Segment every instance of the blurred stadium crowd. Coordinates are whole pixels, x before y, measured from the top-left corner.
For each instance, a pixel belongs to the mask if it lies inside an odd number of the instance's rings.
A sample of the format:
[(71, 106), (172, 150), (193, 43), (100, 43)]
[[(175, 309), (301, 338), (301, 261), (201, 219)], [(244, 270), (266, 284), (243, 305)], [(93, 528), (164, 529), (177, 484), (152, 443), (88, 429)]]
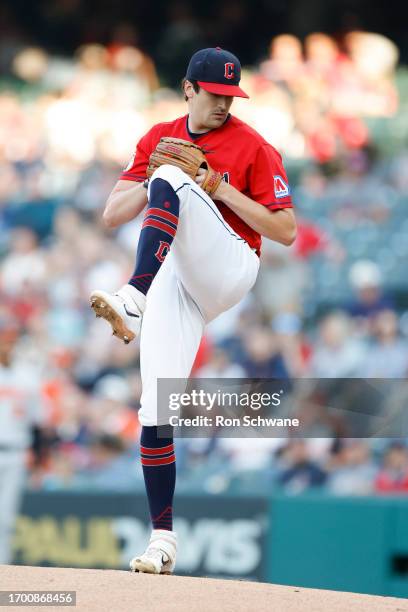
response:
[[(137, 411), (141, 389), (137, 342), (126, 347), (112, 337), (104, 324), (94, 319), (87, 300), (92, 288), (114, 290), (126, 282), (131, 271), (140, 227), (139, 219), (111, 233), (102, 226), (101, 213), (104, 202), (141, 135), (153, 124), (186, 113), (181, 92), (161, 86), (153, 60), (135, 46), (119, 44), (107, 46), (86, 44), (70, 59), (50, 55), (42, 48), (24, 47), (1, 57), (3, 72), (0, 82), (0, 368), (1, 372), (0, 401), (14, 383), (19, 402), (38, 405), (42, 414), (30, 459), (30, 486), (34, 488), (95, 487), (121, 489), (143, 486), (139, 460)], [(264, 239), (261, 274), (249, 298), (211, 324), (202, 342), (192, 374), (199, 377), (356, 377), (405, 378), (408, 372), (408, 280), (406, 275), (408, 218), (407, 77), (393, 42), (377, 34), (351, 31), (340, 44), (320, 32), (308, 36), (303, 43), (290, 34), (273, 38), (267, 58), (243, 72), (243, 88), (251, 94), (250, 102), (235, 100), (232, 111), (264, 135), (285, 156), (299, 221), (298, 239), (290, 249)], [(209, 492), (247, 488), (279, 487), (294, 493), (316, 486), (340, 495), (408, 491), (408, 448), (406, 441), (338, 439), (338, 431), (327, 429), (324, 437), (303, 440), (263, 439), (177, 440), (179, 490), (200, 487)]]

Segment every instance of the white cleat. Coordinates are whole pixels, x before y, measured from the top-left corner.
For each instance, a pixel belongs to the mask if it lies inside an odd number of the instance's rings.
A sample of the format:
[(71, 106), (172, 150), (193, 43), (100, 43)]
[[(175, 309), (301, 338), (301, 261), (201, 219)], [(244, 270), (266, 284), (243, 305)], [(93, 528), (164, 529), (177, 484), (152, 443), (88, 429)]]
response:
[(174, 570), (175, 566), (177, 547), (177, 537), (175, 532), (164, 530), (153, 530), (148, 547), (143, 555), (133, 558), (130, 562), (130, 569), (135, 572), (140, 572), (154, 574), (172, 574)]
[(102, 317), (111, 325), (113, 334), (124, 341), (125, 345), (129, 343), (139, 334), (147, 297), (131, 285), (126, 285), (114, 294), (110, 294), (104, 291), (96, 290), (91, 293), (90, 300), (91, 305), (97, 317)]

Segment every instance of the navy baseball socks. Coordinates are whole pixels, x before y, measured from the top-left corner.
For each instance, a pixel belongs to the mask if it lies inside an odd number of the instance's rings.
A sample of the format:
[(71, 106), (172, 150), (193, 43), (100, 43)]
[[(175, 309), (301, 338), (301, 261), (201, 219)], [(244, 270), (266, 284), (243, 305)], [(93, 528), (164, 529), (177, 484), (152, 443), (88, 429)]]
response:
[(145, 213), (138, 245), (135, 272), (128, 283), (145, 295), (150, 287), (153, 280), (161, 266), (169, 250), (177, 229), (179, 217), (179, 199), (175, 191), (168, 182), (160, 178), (156, 178), (151, 182), (148, 207)]
[(146, 303), (146, 294), (152, 283), (169, 250), (177, 230), (179, 215), (179, 199), (175, 191), (168, 182), (157, 177), (151, 182), (149, 201), (144, 218), (137, 251), (135, 271), (128, 283), (113, 295), (101, 290), (96, 290), (91, 293), (90, 299), (91, 305), (97, 317), (102, 317), (111, 324), (113, 334), (121, 339), (127, 344), (139, 334)]
[(173, 437), (158, 438), (158, 426), (143, 426), (140, 444), (141, 460), (153, 529), (163, 529), (172, 530), (172, 507), (176, 476), (175, 457)]
[(175, 565), (177, 545), (177, 536), (172, 530), (172, 507), (175, 485), (176, 473), (173, 437), (158, 438), (158, 426), (143, 426), (141, 438), (141, 460), (153, 529), (147, 550), (144, 554), (131, 560), (130, 567), (133, 571), (159, 574), (164, 573), (172, 573)]

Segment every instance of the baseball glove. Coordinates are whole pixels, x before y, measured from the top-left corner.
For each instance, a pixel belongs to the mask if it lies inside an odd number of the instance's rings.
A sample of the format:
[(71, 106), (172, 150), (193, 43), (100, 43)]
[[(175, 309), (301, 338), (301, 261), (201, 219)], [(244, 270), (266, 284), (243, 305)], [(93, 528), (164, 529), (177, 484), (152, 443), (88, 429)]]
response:
[(205, 191), (210, 195), (214, 194), (218, 187), (222, 179), (221, 174), (215, 171), (210, 167), (202, 150), (198, 145), (182, 139), (177, 138), (163, 137), (157, 145), (155, 149), (150, 156), (146, 174), (149, 179), (155, 170), (163, 164), (168, 164), (176, 166), (182, 170), (194, 180), (197, 175), (199, 169), (202, 168), (206, 170), (206, 175), (201, 187)]

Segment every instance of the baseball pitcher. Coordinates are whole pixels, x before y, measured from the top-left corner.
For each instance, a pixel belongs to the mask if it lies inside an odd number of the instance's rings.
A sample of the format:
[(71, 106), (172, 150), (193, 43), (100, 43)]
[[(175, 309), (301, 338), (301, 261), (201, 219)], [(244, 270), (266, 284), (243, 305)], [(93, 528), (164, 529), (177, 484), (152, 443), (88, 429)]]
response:
[(229, 113), (234, 96), (249, 98), (239, 85), (241, 69), (239, 60), (231, 53), (218, 47), (199, 50), (191, 59), (182, 86), (189, 113), (175, 120), (157, 124), (138, 142), (134, 156), (122, 174), (107, 201), (104, 216), (107, 226), (113, 228), (131, 220), (145, 209), (141, 234), (138, 242), (135, 269), (128, 283), (113, 295), (97, 290), (91, 294), (91, 305), (97, 315), (109, 321), (115, 335), (127, 343), (140, 334), (141, 375), (143, 385), (139, 418), (142, 425), (141, 458), (153, 530), (146, 553), (131, 559), (130, 566), (133, 571), (156, 573), (173, 573), (178, 541), (172, 527), (172, 509), (176, 471), (173, 438), (158, 438), (158, 426), (166, 424), (159, 421), (157, 412), (157, 378), (188, 378), (206, 324), (241, 300), (253, 286), (257, 278), (262, 235), (288, 246), (295, 240), (296, 226), (288, 182), (280, 154), (253, 129)]

